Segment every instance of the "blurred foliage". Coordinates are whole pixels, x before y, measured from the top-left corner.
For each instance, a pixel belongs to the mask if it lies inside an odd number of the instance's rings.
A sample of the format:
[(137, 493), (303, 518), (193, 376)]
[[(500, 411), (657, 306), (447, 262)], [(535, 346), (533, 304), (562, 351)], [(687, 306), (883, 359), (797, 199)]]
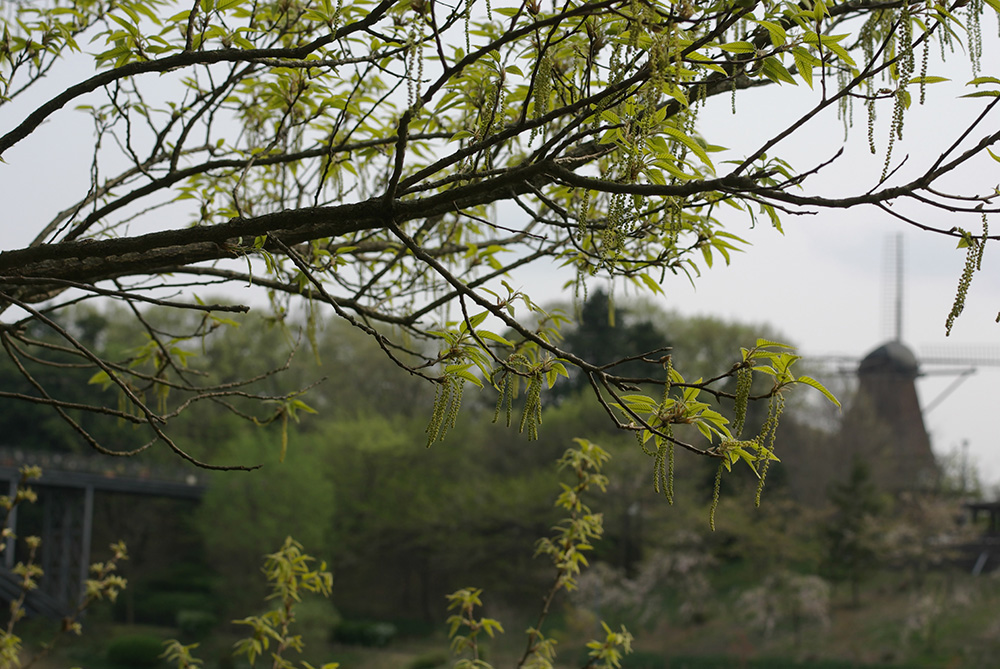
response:
[[(222, 379), (238, 377), (241, 364), (262, 372), (291, 360), (287, 376), (301, 387), (319, 381), (330, 359), (350, 360), (340, 376), (318, 383), (304, 399), (316, 410), (292, 430), (283, 462), (279, 423), (257, 426), (214, 414), (208, 405), (196, 405), (178, 425), (201, 455), (222, 462), (263, 464), (263, 471), (227, 473), (212, 480), (201, 508), (193, 515), (182, 507), (160, 507), (122, 495), (99, 499), (97, 507), (115, 528), (137, 538), (137, 584), (118, 606), (122, 618), (175, 626), (186, 644), (204, 637), (219, 622), (255, 610), (265, 593), (258, 579), (260, 546), (278, 545), (289, 533), (300, 538), (336, 574), (335, 607), (324, 602), (306, 602), (296, 607), (303, 638), (324, 644), (333, 632), (343, 644), (363, 638), (374, 626), (390, 624), (426, 636), (444, 619), (443, 596), (473, 583), (487, 591), (492, 611), (529, 611), (551, 578), (551, 568), (532, 556), (536, 542), (559, 518), (550, 501), (559, 476), (552, 465), (572, 438), (586, 433), (616, 455), (603, 468), (608, 487), (601, 501), (603, 540), (586, 553), (593, 569), (581, 576), (571, 610), (561, 596), (554, 602), (569, 634), (589, 637), (596, 623), (595, 609), (612, 624), (648, 630), (666, 623), (689, 631), (732, 619), (732, 603), (742, 597), (747, 609), (772, 611), (765, 618), (739, 618), (739, 624), (775, 635), (809, 633), (823, 620), (816, 596), (804, 604), (798, 584), (818, 572), (838, 583), (852, 563), (831, 546), (831, 528), (842, 522), (841, 534), (855, 536), (850, 504), (864, 506), (867, 493), (849, 480), (832, 493), (833, 509), (804, 505), (787, 481), (786, 461), (817, 436), (790, 404), (786, 442), (779, 436), (776, 451), (781, 459), (768, 475), (769, 499), (757, 510), (749, 503), (758, 480), (748, 468), (728, 476), (719, 504), (716, 532), (709, 532), (705, 520), (716, 463), (681, 451), (676, 458), (688, 474), (677, 479), (673, 507), (652, 489), (646, 455), (581, 394), (569, 392), (544, 410), (542, 438), (527, 449), (510, 448), (515, 432), (489, 423), (493, 400), (467, 398), (467, 407), (443, 442), (424, 450), (426, 414), (434, 399), (423, 385), (400, 378), (390, 362), (368, 341), (339, 325), (317, 331), (313, 345), (298, 343), (292, 327), (248, 317), (239, 327), (222, 328), (207, 339), (205, 352), (190, 356), (190, 367)], [(686, 319), (635, 303), (623, 303), (614, 329), (627, 335), (635, 323), (709, 371), (731, 365), (761, 330), (707, 318)], [(881, 542), (871, 568), (887, 559), (913, 573), (915, 587), (940, 554), (932, 537), (945, 533), (953, 507), (924, 500), (898, 500), (893, 523), (880, 523)], [(936, 595), (913, 607), (912, 639), (934, 639), (943, 600)], [(120, 347), (129, 334), (110, 313), (82, 316), (94, 341)], [(566, 334), (568, 343), (593, 325), (606, 337), (619, 337), (592, 319)], [(767, 408), (750, 403), (747, 424), (764, 422)], [(263, 375), (255, 392), (282, 393), (272, 377)], [(182, 551), (169, 569), (157, 557), (171, 546)], [(730, 410), (731, 398), (711, 403)], [(33, 420), (6, 414), (4, 421)]]
[(220, 575), (230, 608), (245, 610), (249, 604), (260, 599), (261, 592), (256, 588), (260, 547), (280, 544), (284, 537), (292, 534), (319, 548), (324, 558), (328, 554), (330, 530), (335, 514), (335, 483), (325, 475), (325, 470), (334, 463), (318, 441), (298, 444), (294, 455), (279, 466), (279, 456), (272, 438), (264, 431), (244, 431), (224, 445), (230, 457), (264, 464), (266, 469), (258, 474), (222, 472), (213, 476), (198, 512), (198, 520), (208, 559)]
[(861, 583), (878, 568), (883, 527), (879, 525), (879, 517), (885, 512), (886, 500), (876, 487), (864, 462), (857, 459), (853, 464), (848, 481), (833, 486), (829, 492), (829, 497), (833, 510), (823, 528), (825, 552), (824, 571), (832, 581), (849, 583), (854, 605), (859, 604)]
[(158, 666), (161, 662), (160, 656), (163, 649), (163, 639), (147, 634), (130, 634), (113, 640), (108, 644), (107, 656), (110, 663), (123, 669), (138, 669)]

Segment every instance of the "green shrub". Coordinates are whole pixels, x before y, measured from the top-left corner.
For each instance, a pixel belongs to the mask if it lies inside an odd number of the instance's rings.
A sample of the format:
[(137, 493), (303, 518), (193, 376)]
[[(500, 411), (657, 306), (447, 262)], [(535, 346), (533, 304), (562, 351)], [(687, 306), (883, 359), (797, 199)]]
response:
[(167, 626), (177, 625), (178, 614), (182, 611), (192, 611), (215, 612), (216, 600), (209, 594), (202, 592), (186, 592), (178, 591), (170, 592), (155, 591), (135, 595), (134, 610), (135, 622), (140, 623)]
[(131, 634), (118, 637), (109, 644), (107, 651), (107, 656), (110, 663), (127, 669), (150, 667), (157, 667), (160, 663), (160, 656), (164, 648), (162, 640), (157, 637), (145, 634)]
[(318, 642), (324, 641), (332, 630), (336, 627), (342, 619), (341, 615), (329, 600), (318, 598), (304, 600), (296, 604), (295, 611), (296, 626), (298, 631), (304, 638)]
[(205, 638), (219, 622), (218, 617), (209, 611), (185, 609), (178, 611), (176, 618), (176, 625), (182, 635), (191, 639), (201, 640)]
[(389, 621), (397, 628), (397, 633), (399, 637), (412, 637), (425, 638), (431, 636), (440, 629), (439, 623), (409, 618), (405, 619), (393, 619)]
[(450, 656), (447, 652), (440, 651), (422, 654), (408, 664), (408, 669), (436, 669), (445, 665), (449, 662)]
[(674, 664), (669, 662), (663, 654), (646, 651), (634, 651), (624, 658), (621, 665), (626, 669), (666, 669), (669, 667), (673, 668)]
[(356, 645), (372, 647), (386, 647), (397, 634), (397, 629), (393, 624), (384, 622), (356, 621), (343, 620), (332, 629), (331, 639), (336, 642), (348, 645)]

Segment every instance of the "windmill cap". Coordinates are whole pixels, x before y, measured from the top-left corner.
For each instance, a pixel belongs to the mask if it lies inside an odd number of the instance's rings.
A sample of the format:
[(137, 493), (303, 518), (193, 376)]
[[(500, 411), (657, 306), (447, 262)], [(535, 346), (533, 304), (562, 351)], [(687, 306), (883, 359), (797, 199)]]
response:
[(875, 349), (862, 360), (859, 366), (859, 374), (868, 374), (883, 373), (902, 374), (914, 377), (918, 375), (918, 364), (916, 356), (907, 346), (897, 341), (890, 341)]

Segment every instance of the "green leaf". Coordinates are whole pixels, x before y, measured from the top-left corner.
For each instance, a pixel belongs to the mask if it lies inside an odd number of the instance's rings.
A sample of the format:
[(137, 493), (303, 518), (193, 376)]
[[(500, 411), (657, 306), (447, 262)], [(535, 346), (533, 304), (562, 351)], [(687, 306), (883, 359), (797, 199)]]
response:
[(714, 172), (714, 166), (704, 149), (696, 140), (673, 126), (667, 125), (662, 128), (663, 132), (687, 146), (700, 160)]
[(784, 28), (779, 24), (764, 20), (754, 21), (754, 22), (763, 27), (768, 31), (772, 44), (776, 47), (781, 47), (787, 42), (787, 34)]
[(489, 315), (489, 311), (484, 311), (480, 313), (473, 316), (469, 319), (469, 324), (474, 328), (479, 326)]
[(713, 259), (710, 245), (704, 244), (700, 246), (703, 257), (705, 263), (708, 268), (712, 268), (713, 264)]
[(498, 334), (487, 330), (479, 330), (475, 332), (479, 338), (492, 341), (510, 347), (514, 346), (513, 342), (510, 341)]
[(777, 57), (772, 57), (765, 58), (762, 69), (762, 74), (776, 83), (785, 82), (795, 85), (798, 83)]
[(829, 400), (839, 408), (841, 408), (841, 404), (837, 398), (820, 382), (809, 376), (804, 375), (796, 378), (796, 382), (810, 386), (818, 390)]
[(758, 338), (755, 343), (755, 348), (774, 347), (784, 349), (793, 349), (794, 347), (790, 345), (766, 339), (762, 338)]
[(111, 383), (111, 379), (107, 372), (103, 371), (99, 371), (92, 376), (88, 381), (88, 385), (101, 385), (105, 387), (109, 386)]
[(989, 76), (982, 76), (974, 78), (965, 85), (972, 85), (976, 86), (984, 84), (996, 84), (1000, 85), (1000, 78)]
[(651, 397), (643, 395), (626, 395), (619, 398), (624, 402), (631, 404), (636, 403), (645, 403), (655, 407), (656, 403)]
[(662, 286), (647, 274), (643, 273), (638, 274), (638, 279), (641, 280), (646, 287), (655, 294), (663, 294)]
[(290, 403), (290, 405), (293, 409), (298, 410), (304, 411), (311, 414), (316, 414), (319, 412), (301, 400), (297, 399), (293, 399)]
[(752, 43), (745, 41), (738, 41), (720, 45), (719, 48), (724, 51), (732, 53), (745, 54), (752, 54), (756, 52), (756, 48)]
[(470, 372), (466, 369), (458, 369), (451, 372), (455, 375), (460, 377), (476, 385), (477, 387), (482, 388), (483, 384), (482, 380)]
[(911, 79), (907, 84), (929, 84), (945, 82), (950, 81), (950, 79), (938, 76), (926, 76), (922, 77), (918, 76)]
[(817, 59), (805, 49), (802, 47), (795, 47), (792, 52), (796, 67), (800, 75), (811, 89), (813, 86), (813, 82), (812, 71)]

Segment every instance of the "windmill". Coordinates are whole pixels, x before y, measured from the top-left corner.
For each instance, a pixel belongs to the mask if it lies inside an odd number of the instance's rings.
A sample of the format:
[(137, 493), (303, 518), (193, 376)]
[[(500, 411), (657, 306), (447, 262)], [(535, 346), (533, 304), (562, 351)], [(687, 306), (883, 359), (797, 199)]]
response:
[[(812, 485), (820, 490), (807, 491), (807, 497), (822, 494), (828, 483), (845, 480), (854, 462), (859, 460), (867, 465), (873, 481), (884, 491), (894, 493), (932, 489), (938, 484), (940, 474), (927, 431), (924, 418), (929, 411), (937, 407), (980, 366), (1000, 364), (1000, 356), (992, 346), (961, 349), (939, 347), (919, 357), (903, 340), (905, 271), (902, 235), (897, 235), (887, 240), (883, 277), (883, 332), (889, 331), (889, 338), (860, 359), (847, 356), (809, 357), (812, 361), (840, 363), (840, 372), (857, 378), (857, 391), (845, 407), (839, 433), (831, 436), (830, 443), (808, 449), (810, 456), (822, 464), (812, 470), (823, 481), (814, 480)], [(921, 405), (916, 388), (916, 379), (931, 375), (944, 375), (956, 377), (952, 383), (928, 403)]]
[(893, 337), (867, 354), (857, 366), (858, 390), (851, 405), (846, 411), (839, 442), (845, 462), (849, 467), (856, 458), (867, 464), (875, 481), (885, 490), (895, 493), (934, 486), (938, 478), (938, 468), (932, 451), (916, 389), (915, 381), (922, 373), (917, 357), (902, 340), (904, 271), (902, 235), (897, 235), (889, 244), (887, 258), (889, 280), (884, 283), (894, 287), (887, 296), (893, 318)]

